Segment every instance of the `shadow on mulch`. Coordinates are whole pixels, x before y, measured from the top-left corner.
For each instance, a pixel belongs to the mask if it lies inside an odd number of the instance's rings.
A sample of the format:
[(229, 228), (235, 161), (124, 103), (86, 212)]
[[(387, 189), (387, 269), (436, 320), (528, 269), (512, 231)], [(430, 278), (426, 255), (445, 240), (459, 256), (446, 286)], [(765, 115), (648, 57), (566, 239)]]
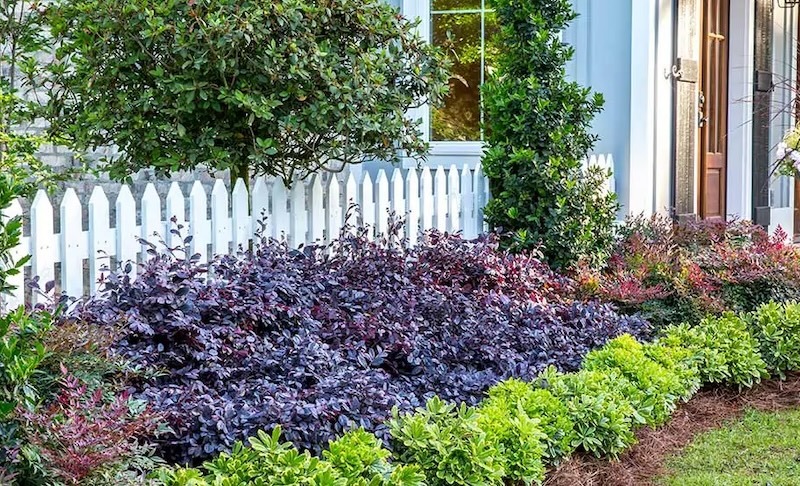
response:
[(618, 461), (603, 460), (583, 455), (576, 455), (548, 475), (545, 486), (640, 486), (653, 485), (653, 480), (663, 473), (666, 460), (686, 446), (699, 434), (710, 429), (719, 428), (724, 422), (740, 417), (746, 409), (755, 409), (763, 411), (776, 411), (800, 407), (800, 373), (789, 375), (785, 381), (767, 381), (753, 389), (741, 391), (734, 389), (719, 388), (701, 391), (688, 402), (680, 406), (668, 423), (657, 429), (644, 428), (637, 433), (638, 443), (621, 455)]

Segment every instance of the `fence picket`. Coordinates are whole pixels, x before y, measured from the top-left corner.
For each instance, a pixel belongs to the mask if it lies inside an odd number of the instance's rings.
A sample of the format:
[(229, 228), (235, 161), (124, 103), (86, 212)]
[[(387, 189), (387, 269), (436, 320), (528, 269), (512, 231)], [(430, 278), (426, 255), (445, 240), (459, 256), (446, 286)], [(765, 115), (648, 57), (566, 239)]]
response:
[(269, 217), (269, 202), (270, 192), (264, 177), (257, 177), (252, 188), (252, 196), (251, 200), (252, 212), (251, 212), (253, 223), (252, 234), (260, 233), (265, 237), (273, 237), (274, 223), (273, 218)]
[(364, 226), (369, 227), (370, 233), (374, 235), (376, 228), (376, 209), (372, 179), (368, 172), (365, 171), (361, 186), (361, 222)]
[(272, 204), (271, 218), (272, 222), (270, 235), (275, 238), (287, 237), (290, 227), (289, 214), (287, 208), (288, 195), (286, 187), (282, 179), (278, 178), (273, 182), (271, 194)]
[(376, 203), (376, 236), (386, 235), (388, 231), (388, 225), (390, 191), (389, 183), (385, 171), (380, 171), (375, 183)]
[(130, 189), (127, 185), (123, 185), (119, 193), (115, 203), (116, 215), (116, 252), (115, 250), (116, 261), (124, 267), (128, 262), (132, 263), (129, 274), (135, 278), (137, 271), (137, 256), (139, 245), (137, 239), (140, 235), (138, 233), (138, 228), (136, 224), (136, 204)]
[(448, 220), (447, 213), (448, 209), (447, 186), (447, 176), (442, 166), (439, 166), (436, 170), (434, 178), (434, 228), (442, 232), (447, 231), (447, 224)]
[(189, 197), (189, 229), (192, 239), (190, 243), (191, 253), (199, 255), (199, 262), (204, 263), (208, 261), (208, 246), (211, 240), (211, 234), (207, 214), (208, 208), (206, 192), (202, 185), (199, 181), (195, 181), (191, 189)]
[(82, 217), (81, 213), (82, 209), (80, 201), (74, 189), (69, 188), (65, 193), (60, 205), (60, 213), (61, 229), (60, 233), (61, 257), (61, 291), (71, 297), (84, 297), (83, 282), (83, 261), (87, 250), (81, 225)]
[(229, 246), (231, 239), (231, 221), (229, 217), (229, 202), (227, 189), (222, 180), (217, 179), (213, 187), (211, 197), (211, 216), (212, 214), (211, 226), (212, 250), (215, 255), (224, 255), (229, 253)]
[[(56, 239), (54, 231), (53, 207), (44, 190), (39, 190), (36, 194), (30, 209), (31, 231), (31, 248), (32, 256), (31, 261), (32, 277), (38, 277), (41, 289), (45, 291), (45, 286), (55, 280), (55, 271), (56, 253), (57, 249), (55, 245)], [(40, 296), (33, 292), (32, 299), (32, 304), (39, 303)]]
[(355, 229), (355, 226), (359, 225), (361, 220), (357, 183), (355, 177), (351, 171), (347, 177), (344, 189), (343, 201), (346, 214), (346, 218), (350, 218), (345, 222), (351, 227), (348, 231), (352, 234)]
[(455, 165), (451, 165), (448, 171), (448, 182), (447, 189), (448, 193), (447, 197), (448, 203), (448, 225), (447, 227), (449, 232), (457, 232), (461, 230), (460, 210), (459, 177), (458, 170)]
[[(189, 235), (186, 225), (185, 214), (185, 201), (183, 193), (177, 182), (172, 182), (166, 198), (166, 213), (165, 230), (166, 240), (169, 246), (172, 247), (183, 244), (183, 239)], [(173, 234), (171, 230), (179, 230), (178, 234)], [(175, 218), (175, 223), (172, 223), (172, 218)], [(179, 226), (183, 228), (180, 231)]]
[(463, 230), (463, 237), (470, 240), (476, 238), (478, 234), (475, 221), (474, 208), (474, 197), (472, 176), (472, 172), (466, 165), (461, 170), (460, 184), (461, 196), (460, 200), (461, 212), (461, 226)]
[[(156, 243), (155, 232), (171, 246), (179, 243), (176, 235), (170, 234), (172, 215), (185, 227), (181, 236), (191, 236), (190, 249), (204, 262), (218, 254), (228, 254), (232, 248), (248, 248), (262, 215), (267, 215), (264, 236), (285, 237), (292, 247), (329, 241), (338, 236), (350, 204), (357, 203), (355, 217), (348, 223), (369, 226), (374, 235), (386, 235), (389, 211), (407, 219), (402, 233), (414, 244), (422, 230), (461, 231), (465, 238), (473, 238), (485, 231), (484, 208), (491, 195), (488, 181), (479, 164), (476, 168), (437, 167), (434, 172), (430, 168), (365, 171), (359, 181), (354, 172), (346, 172), (341, 181), (334, 175), (315, 174), (309, 183), (297, 179), (288, 189), (282, 180), (257, 177), (250, 193), (242, 180), (237, 180), (230, 192), (222, 180), (216, 180), (209, 197), (201, 181), (195, 181), (186, 197), (177, 182), (171, 183), (166, 197), (163, 217), (161, 198), (153, 183), (148, 183), (140, 200), (141, 223), (137, 225), (137, 202), (128, 186), (122, 184), (111, 213), (109, 200), (100, 186), (94, 187), (88, 202), (88, 231), (84, 232), (81, 226), (83, 208), (75, 190), (68, 188), (59, 204), (61, 231), (55, 235), (53, 204), (42, 190), (37, 193), (30, 210), (30, 237), (25, 237), (13, 252), (17, 259), (30, 252), (33, 257), (25, 270), (38, 277), (42, 286), (55, 278), (57, 263), (61, 269), (59, 283), (63, 291), (74, 296), (93, 295), (99, 291), (98, 282), (111, 258), (118, 263), (137, 262), (142, 249), (137, 237)], [(609, 155), (591, 155), (583, 162), (584, 168), (596, 166), (613, 171), (607, 189), (614, 191), (613, 157)], [(20, 288), (2, 301), (3, 310), (24, 303), (26, 294), (22, 274), (10, 280)], [(24, 205), (17, 201), (1, 215), (6, 220), (22, 214)], [(88, 287), (84, 274), (84, 261), (88, 257)], [(135, 277), (137, 266), (133, 264), (130, 273)]]
[(335, 175), (331, 175), (327, 190), (327, 196), (325, 208), (325, 213), (326, 229), (325, 240), (329, 243), (339, 237), (342, 226), (342, 212), (340, 186), (338, 179)]
[(247, 249), (250, 236), (253, 227), (249, 213), (248, 203), (249, 195), (243, 179), (237, 179), (232, 192), (232, 225), (233, 231), (232, 235), (233, 251), (235, 252), (240, 249)]
[(322, 178), (321, 174), (317, 174), (312, 178), (314, 179), (311, 185), (311, 198), (310, 207), (311, 212), (310, 235), (310, 243), (321, 243), (324, 238), (324, 207), (325, 203), (323, 195)]
[(303, 181), (296, 181), (293, 185), (290, 194), (290, 244), (296, 248), (307, 243), (308, 217), (306, 206), (306, 189)]
[(428, 167), (424, 167), (420, 179), (420, 226), (421, 230), (428, 230), (433, 228), (434, 216), (435, 212), (433, 194), (433, 180), (430, 169)]
[(405, 183), (406, 189), (405, 191), (407, 200), (406, 209), (406, 234), (410, 244), (413, 245), (417, 242), (419, 232), (420, 214), (419, 182), (417, 170), (412, 168), (408, 172)]

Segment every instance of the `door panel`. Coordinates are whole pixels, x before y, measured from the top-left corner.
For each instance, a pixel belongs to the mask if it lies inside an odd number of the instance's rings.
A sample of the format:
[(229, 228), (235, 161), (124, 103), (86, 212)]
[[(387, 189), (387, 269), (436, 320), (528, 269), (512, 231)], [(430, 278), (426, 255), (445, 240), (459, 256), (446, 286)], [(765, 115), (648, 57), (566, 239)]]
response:
[(700, 213), (703, 218), (718, 219), (726, 217), (727, 126), (729, 53), (728, 39), (730, 0), (703, 0), (701, 66), (702, 64), (700, 106)]

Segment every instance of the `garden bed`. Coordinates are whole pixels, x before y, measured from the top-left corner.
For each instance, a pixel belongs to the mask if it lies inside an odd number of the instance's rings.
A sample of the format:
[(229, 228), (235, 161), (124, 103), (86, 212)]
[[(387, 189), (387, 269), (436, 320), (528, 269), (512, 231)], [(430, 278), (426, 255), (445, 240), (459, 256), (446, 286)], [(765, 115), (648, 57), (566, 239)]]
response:
[(642, 486), (654, 484), (654, 479), (662, 475), (667, 460), (686, 446), (701, 433), (719, 427), (727, 421), (740, 417), (749, 409), (765, 411), (778, 411), (800, 407), (800, 373), (789, 374), (785, 381), (769, 380), (754, 388), (741, 391), (734, 388), (718, 388), (703, 390), (673, 413), (671, 420), (661, 428), (641, 428), (637, 434), (639, 442), (620, 456), (618, 461), (600, 459), (582, 454), (576, 455), (549, 474), (545, 486)]

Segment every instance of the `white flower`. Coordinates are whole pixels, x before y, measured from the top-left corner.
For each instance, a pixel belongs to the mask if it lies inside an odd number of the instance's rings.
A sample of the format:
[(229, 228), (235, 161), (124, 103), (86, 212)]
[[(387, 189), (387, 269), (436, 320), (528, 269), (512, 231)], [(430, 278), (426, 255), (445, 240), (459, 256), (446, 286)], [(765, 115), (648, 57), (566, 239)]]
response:
[(788, 148), (787, 144), (784, 142), (782, 142), (778, 144), (776, 151), (776, 156), (777, 160), (781, 160), (785, 158), (787, 154)]

